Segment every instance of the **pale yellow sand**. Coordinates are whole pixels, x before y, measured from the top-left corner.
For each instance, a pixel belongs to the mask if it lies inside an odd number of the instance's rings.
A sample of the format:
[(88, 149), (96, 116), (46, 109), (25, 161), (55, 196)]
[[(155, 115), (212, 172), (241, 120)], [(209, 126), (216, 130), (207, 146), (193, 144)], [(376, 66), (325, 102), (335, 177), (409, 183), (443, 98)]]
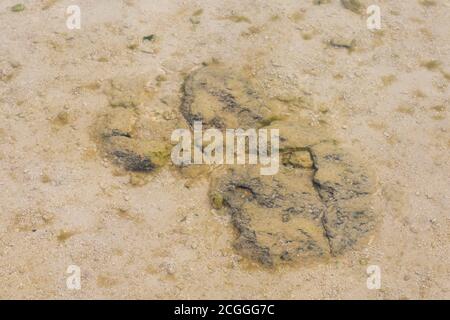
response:
[[(450, 298), (450, 195), (449, 126), (450, 90), (450, 8), (448, 0), (437, 0), (426, 6), (415, 0), (372, 1), (382, 9), (382, 30), (374, 34), (366, 28), (366, 15), (359, 15), (343, 8), (338, 0), (315, 6), (313, 0), (297, 1), (107, 1), (22, 1), (26, 9), (15, 13), (9, 9), (19, 1), (3, 0), (0, 5), (0, 211), (0, 298), (355, 298)], [(147, 77), (152, 99), (146, 103), (148, 121), (165, 121), (179, 107), (180, 87), (186, 74), (212, 58), (251, 70), (270, 95), (307, 94), (328, 113), (340, 138), (359, 150), (373, 164), (380, 184), (378, 214), (382, 216), (381, 225), (365, 247), (325, 264), (285, 267), (271, 271), (250, 265), (231, 249), (233, 234), (226, 217), (215, 214), (207, 203), (207, 180), (186, 181), (171, 170), (161, 170), (142, 186), (139, 178), (123, 175), (97, 151), (89, 132), (97, 116), (106, 109), (109, 101), (101, 89), (109, 78)], [(66, 29), (66, 7), (77, 3), (81, 9), (81, 30)], [(367, 290), (366, 267), (377, 264), (381, 269), (382, 285), (380, 290)], [(81, 268), (81, 290), (66, 289), (67, 267), (73, 264)], [(353, 43), (353, 50), (333, 47), (328, 43)], [(149, 42), (141, 38), (152, 34), (156, 37)], [(311, 122), (317, 121), (317, 114), (311, 114)]]

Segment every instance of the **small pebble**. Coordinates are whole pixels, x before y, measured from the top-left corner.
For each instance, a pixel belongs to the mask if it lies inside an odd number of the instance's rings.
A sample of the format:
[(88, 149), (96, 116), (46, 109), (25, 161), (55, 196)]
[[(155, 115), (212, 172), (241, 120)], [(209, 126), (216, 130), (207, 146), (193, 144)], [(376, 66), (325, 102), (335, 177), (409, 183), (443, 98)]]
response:
[(173, 263), (165, 262), (160, 265), (161, 269), (168, 274), (171, 275), (175, 274), (175, 264)]

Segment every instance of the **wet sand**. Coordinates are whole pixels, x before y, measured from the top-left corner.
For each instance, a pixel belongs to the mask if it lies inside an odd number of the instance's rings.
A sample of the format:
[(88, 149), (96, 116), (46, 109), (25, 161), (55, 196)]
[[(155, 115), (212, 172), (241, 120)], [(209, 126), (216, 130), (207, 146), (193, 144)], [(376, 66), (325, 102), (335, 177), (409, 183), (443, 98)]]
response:
[[(0, 4), (0, 160), (0, 209), (0, 298), (53, 298), (256, 299), (260, 298), (311, 299), (353, 298), (364, 299), (450, 299), (449, 216), (449, 149), (450, 9), (448, 1), (372, 1), (381, 7), (382, 30), (373, 32), (366, 28), (367, 14), (346, 9), (339, 1), (286, 1), (280, 2), (226, 1), (76, 1), (81, 9), (81, 30), (68, 30), (66, 10), (74, 1), (23, 1), (23, 10), (10, 10), (18, 1), (5, 1)], [(140, 128), (154, 124), (151, 131), (140, 131), (144, 139), (158, 135), (164, 140), (173, 127), (186, 126), (180, 113), (185, 78), (192, 72), (215, 61), (242, 71), (262, 88), (267, 98), (305, 97), (314, 108), (302, 110), (302, 116), (315, 126), (324, 120), (344, 147), (356, 152), (377, 176), (377, 190), (372, 208), (380, 221), (365, 241), (353, 249), (324, 261), (309, 261), (266, 268), (242, 255), (233, 245), (237, 235), (229, 216), (213, 208), (209, 200), (209, 175), (194, 170), (181, 172), (168, 164), (146, 174), (127, 171), (112, 161), (94, 135), (101, 116), (108, 113), (114, 104), (134, 101)], [(68, 265), (80, 266), (82, 290), (69, 290), (66, 286)], [(369, 265), (379, 265), (382, 279), (381, 290), (369, 290), (366, 285)], [(120, 100), (111, 88), (111, 81), (123, 82), (128, 100)]]

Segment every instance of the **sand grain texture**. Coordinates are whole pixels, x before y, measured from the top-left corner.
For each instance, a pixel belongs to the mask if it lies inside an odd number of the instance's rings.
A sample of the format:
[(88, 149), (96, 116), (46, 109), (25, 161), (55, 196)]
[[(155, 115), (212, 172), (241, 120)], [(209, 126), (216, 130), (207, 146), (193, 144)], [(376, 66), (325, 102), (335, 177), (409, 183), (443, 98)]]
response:
[[(449, 218), (450, 200), (449, 126), (450, 22), (448, 1), (378, 0), (382, 13), (382, 30), (374, 32), (367, 29), (364, 6), (358, 14), (345, 8), (340, 1), (289, 1), (267, 2), (241, 1), (77, 1), (83, 15), (80, 31), (66, 28), (66, 10), (74, 1), (22, 1), (24, 10), (10, 10), (18, 1), (3, 0), (0, 4), (0, 112), (0, 298), (186, 298), (218, 298), (253, 299), (263, 298), (310, 299), (351, 298), (376, 299), (450, 298)], [(285, 132), (283, 166), (287, 173), (279, 178), (284, 198), (298, 191), (307, 192), (304, 203), (311, 203), (317, 212), (328, 212), (325, 226), (312, 212), (284, 216), (275, 208), (280, 219), (268, 226), (251, 219), (254, 214), (263, 214), (257, 201), (248, 201), (250, 221), (220, 211), (220, 198), (210, 201), (210, 173), (194, 168), (177, 169), (166, 163), (156, 166), (152, 159), (166, 159), (153, 141), (169, 143), (172, 128), (189, 128), (181, 112), (184, 79), (215, 62), (230, 68), (262, 91), (259, 96), (277, 110), (275, 119), (264, 107), (246, 115), (249, 125), (283, 126)], [(239, 242), (238, 226), (246, 238), (247, 230), (271, 231), (279, 225), (286, 227), (286, 234), (262, 237), (263, 246), (274, 245), (269, 255), (276, 265), (269, 269), (242, 253), (250, 236)], [(233, 125), (236, 115), (218, 109), (203, 117), (211, 124)], [(378, 265), (383, 275), (380, 291), (366, 288), (368, 265)], [(80, 266), (82, 290), (67, 290), (66, 283), (68, 265)], [(370, 192), (372, 204), (359, 223), (337, 223), (343, 216), (358, 219), (360, 204)], [(301, 263), (301, 258), (331, 249), (340, 253), (321, 262)], [(310, 242), (311, 250), (303, 252), (295, 263), (277, 263), (282, 257), (289, 258), (301, 242)], [(337, 142), (343, 165), (322, 146), (324, 134)], [(242, 84), (230, 88), (242, 103), (251, 92), (242, 92)], [(303, 226), (312, 239), (293, 232), (296, 224)], [(214, 96), (232, 106), (234, 101), (217, 91)], [(348, 178), (359, 182), (354, 186), (335, 187)], [(315, 146), (305, 156), (298, 144)], [(288, 174), (305, 183), (290, 186)], [(376, 177), (376, 192), (372, 191), (370, 168)], [(260, 194), (274, 190), (262, 181)], [(279, 245), (285, 239), (295, 239), (293, 246)], [(189, 115), (204, 112), (192, 104)], [(335, 237), (329, 243), (322, 230)], [(240, 182), (248, 180), (238, 169)], [(340, 169), (340, 175), (326, 174)]]

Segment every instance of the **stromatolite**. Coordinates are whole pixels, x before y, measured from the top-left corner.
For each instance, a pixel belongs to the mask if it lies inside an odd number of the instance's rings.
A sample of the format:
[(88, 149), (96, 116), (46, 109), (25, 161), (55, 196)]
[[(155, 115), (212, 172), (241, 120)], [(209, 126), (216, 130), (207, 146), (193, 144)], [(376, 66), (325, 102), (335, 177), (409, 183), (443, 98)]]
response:
[(203, 121), (207, 126), (220, 129), (231, 128), (256, 128), (279, 129), (281, 166), (279, 172), (272, 176), (261, 176), (258, 166), (230, 166), (213, 174), (210, 190), (211, 205), (230, 214), (232, 223), (238, 234), (234, 246), (239, 253), (267, 266), (292, 261), (305, 261), (337, 255), (352, 247), (373, 229), (376, 219), (371, 209), (371, 202), (374, 191), (374, 177), (358, 157), (347, 151), (335, 139), (330, 128), (324, 123), (315, 125), (295, 107), (302, 108), (291, 101), (269, 99), (241, 73), (215, 66), (207, 66), (188, 76), (184, 85), (184, 99), (180, 110), (191, 126), (194, 120)]
[[(224, 165), (212, 171), (209, 196), (213, 207), (230, 215), (233, 226), (238, 233), (233, 246), (241, 254), (268, 267), (283, 263), (314, 261), (341, 254), (357, 245), (375, 226), (377, 219), (371, 207), (376, 179), (355, 151), (350, 152), (337, 141), (326, 121), (312, 121), (309, 115), (317, 112), (305, 97), (282, 97), (268, 98), (264, 91), (242, 72), (216, 65), (211, 65), (199, 69), (188, 75), (183, 86), (180, 111), (185, 120), (184, 127), (193, 126), (194, 121), (201, 121), (204, 128), (231, 129), (278, 129), (280, 136), (280, 166), (278, 174), (265, 176), (260, 174), (260, 165)], [(181, 124), (150, 121), (142, 116), (139, 106), (148, 97), (138, 86), (128, 90), (126, 85), (113, 83), (106, 92), (110, 102), (109, 110), (99, 118), (95, 132), (102, 148), (113, 161), (127, 170), (149, 172), (166, 164), (170, 153), (170, 133)]]
[(138, 172), (150, 172), (166, 164), (170, 157), (170, 133), (175, 127), (175, 123), (151, 120), (142, 114), (148, 114), (146, 104), (151, 100), (145, 86), (143, 79), (115, 79), (108, 82), (105, 91), (109, 104), (108, 109), (98, 118), (94, 130), (95, 138), (104, 153), (116, 164), (129, 171)]

